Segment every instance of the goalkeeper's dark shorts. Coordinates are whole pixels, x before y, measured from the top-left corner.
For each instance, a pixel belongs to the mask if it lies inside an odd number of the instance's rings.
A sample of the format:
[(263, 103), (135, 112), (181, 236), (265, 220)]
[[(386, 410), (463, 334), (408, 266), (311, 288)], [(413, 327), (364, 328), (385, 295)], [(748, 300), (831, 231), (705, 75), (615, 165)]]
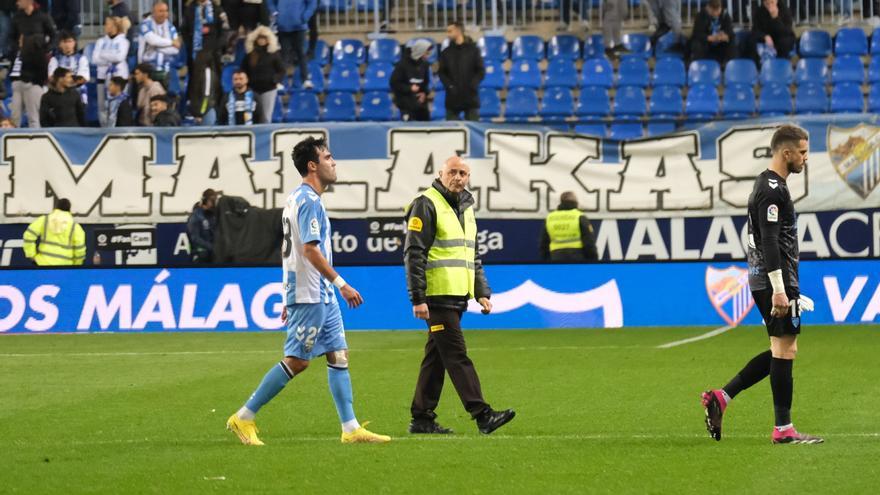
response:
[(772, 289), (765, 289), (763, 290), (752, 291), (752, 295), (759, 310), (763, 318), (769, 336), (774, 337), (781, 337), (787, 335), (799, 335), (801, 330), (800, 311), (797, 295), (793, 297), (789, 294), (789, 299), (793, 299), (794, 302), (787, 313), (781, 317), (771, 317), (772, 303)]

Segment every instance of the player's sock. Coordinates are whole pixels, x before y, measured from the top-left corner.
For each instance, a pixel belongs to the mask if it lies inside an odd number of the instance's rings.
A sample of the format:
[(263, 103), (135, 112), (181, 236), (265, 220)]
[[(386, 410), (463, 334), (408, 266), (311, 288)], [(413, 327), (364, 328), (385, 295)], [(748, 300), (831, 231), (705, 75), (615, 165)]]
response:
[(792, 403), (793, 389), (793, 381), (792, 374), (793, 360), (789, 360), (776, 358), (772, 358), (770, 372), (771, 387), (773, 399), (775, 415), (775, 423), (776, 427), (788, 425), (792, 422), (790, 411)]
[(750, 360), (746, 365), (722, 390), (728, 401), (744, 390), (763, 380), (770, 372), (772, 354), (769, 349)]
[[(267, 372), (259, 386), (251, 396), (243, 408), (255, 414), (259, 411), (259, 409), (277, 395), (294, 376), (293, 372), (282, 360)], [(240, 419), (254, 419), (243, 417), (239, 414)]]
[(337, 365), (332, 365), (328, 364), (328, 381), (331, 394), (335, 403), (339, 418), (344, 432), (349, 433), (360, 427), (356, 419), (353, 407), (353, 395), (350, 375), (347, 366), (342, 367)]

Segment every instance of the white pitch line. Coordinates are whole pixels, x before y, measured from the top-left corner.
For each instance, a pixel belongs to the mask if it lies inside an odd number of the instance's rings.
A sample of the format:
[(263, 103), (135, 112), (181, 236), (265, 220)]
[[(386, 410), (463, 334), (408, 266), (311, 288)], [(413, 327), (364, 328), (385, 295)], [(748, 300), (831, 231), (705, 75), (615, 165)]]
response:
[(733, 326), (724, 326), (708, 332), (694, 337), (667, 343), (657, 346), (657, 348), (664, 349), (670, 348), (702, 340), (708, 339), (726, 332), (735, 327)]

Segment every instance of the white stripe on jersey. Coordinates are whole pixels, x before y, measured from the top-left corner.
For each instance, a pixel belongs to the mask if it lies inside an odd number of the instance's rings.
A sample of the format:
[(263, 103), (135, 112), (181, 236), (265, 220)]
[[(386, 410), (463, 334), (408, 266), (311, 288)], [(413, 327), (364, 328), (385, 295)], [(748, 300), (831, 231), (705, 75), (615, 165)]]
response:
[(287, 197), (282, 218), (284, 241), (282, 252), (283, 281), (289, 302), (293, 294), (292, 303), (329, 303), (335, 299), (335, 292), (330, 281), (324, 278), (320, 273), (303, 255), (304, 239), (308, 242), (318, 241), (318, 246), (322, 254), (332, 266), (331, 228), (329, 219), (318, 194), (308, 184), (303, 184)]

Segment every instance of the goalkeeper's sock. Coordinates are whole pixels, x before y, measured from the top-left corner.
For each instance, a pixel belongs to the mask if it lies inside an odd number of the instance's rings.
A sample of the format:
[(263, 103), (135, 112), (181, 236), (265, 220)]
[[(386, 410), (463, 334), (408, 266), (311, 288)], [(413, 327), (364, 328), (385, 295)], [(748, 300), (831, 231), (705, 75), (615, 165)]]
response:
[(360, 427), (356, 419), (353, 407), (353, 394), (350, 376), (348, 368), (328, 364), (328, 380), (330, 391), (334, 401), (343, 431), (346, 433), (350, 433)]
[(793, 379), (792, 374), (793, 360), (772, 358), (770, 373), (771, 389), (773, 398), (775, 417), (775, 425), (779, 427), (788, 425), (792, 422), (790, 411), (792, 405), (793, 389)]
[[(242, 409), (246, 409), (244, 416), (250, 411), (252, 415), (257, 413), (261, 408), (279, 393), (294, 376), (293, 372), (283, 361), (275, 365), (267, 372), (259, 386), (251, 396)], [(239, 412), (239, 418), (244, 419), (253, 419), (253, 417), (247, 418), (242, 415), (241, 409)]]
[(728, 400), (732, 399), (742, 391), (750, 387), (759, 382), (769, 375), (770, 371), (772, 354), (769, 349), (750, 360), (746, 365), (728, 384), (724, 386), (722, 390)]

